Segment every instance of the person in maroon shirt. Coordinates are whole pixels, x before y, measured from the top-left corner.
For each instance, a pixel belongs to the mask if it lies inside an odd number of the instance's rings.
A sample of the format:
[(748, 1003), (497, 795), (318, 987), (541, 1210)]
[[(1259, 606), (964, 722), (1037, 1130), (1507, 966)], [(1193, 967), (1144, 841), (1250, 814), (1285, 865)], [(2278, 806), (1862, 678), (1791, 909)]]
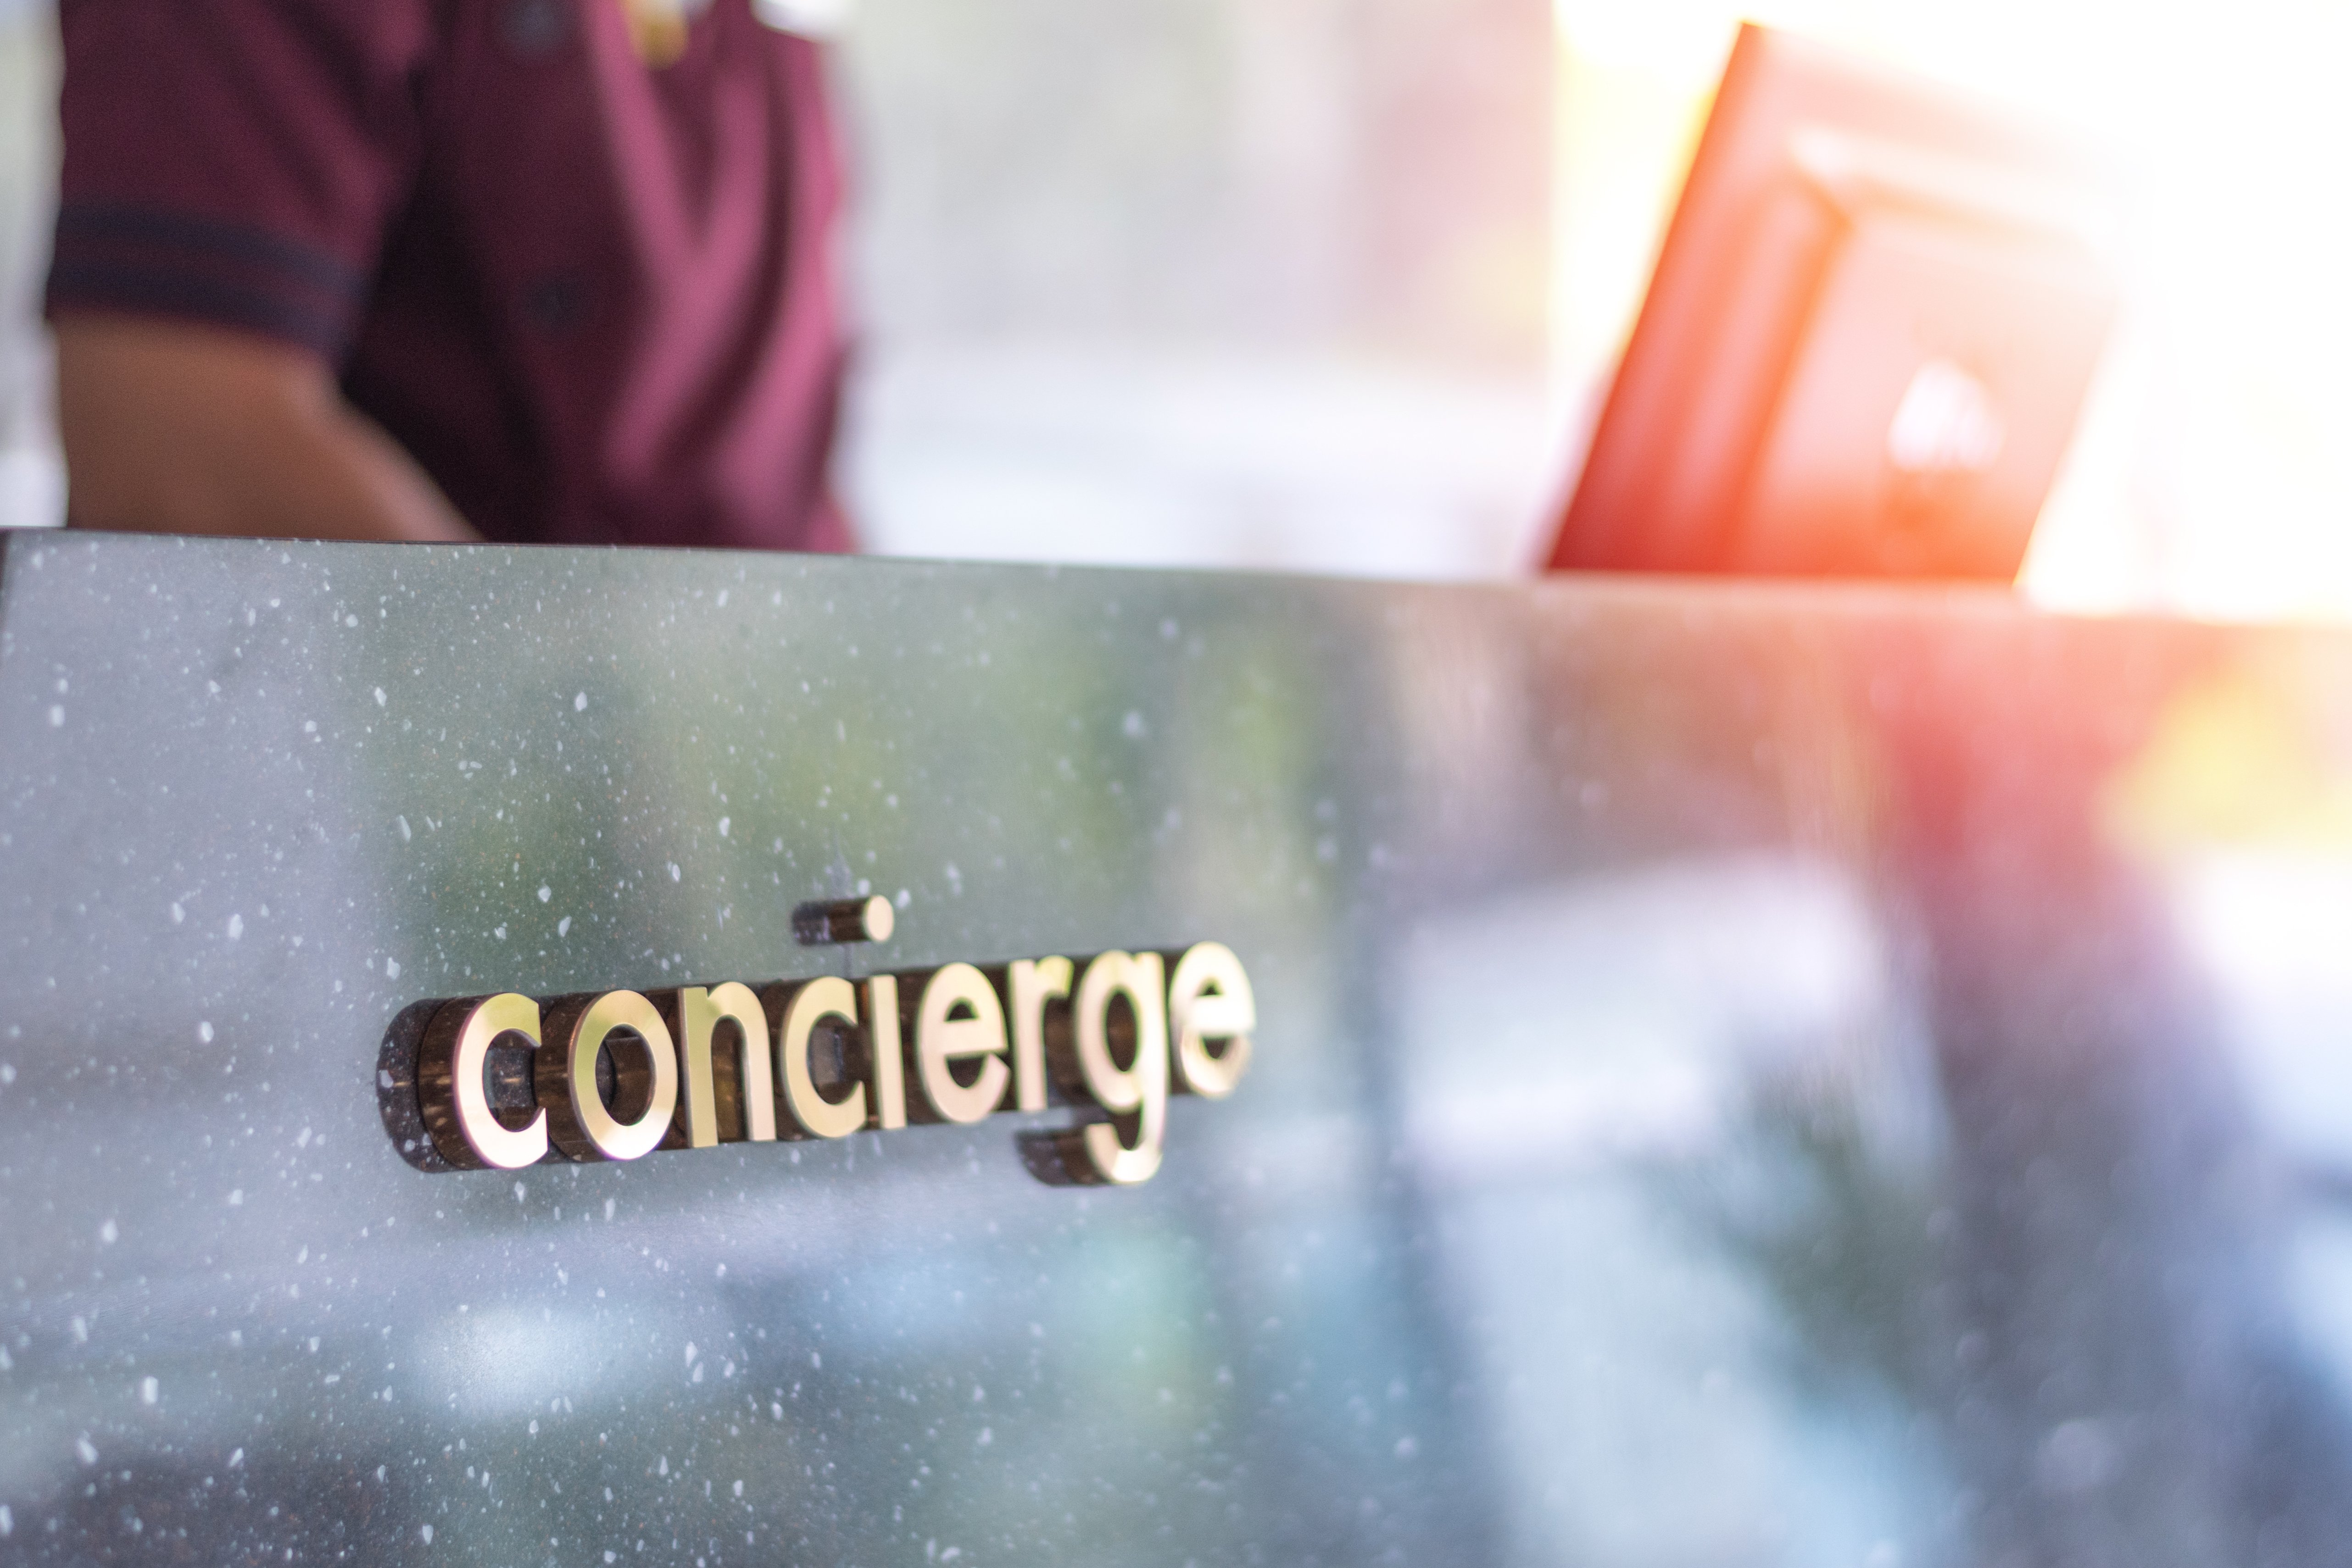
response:
[(852, 541), (826, 479), (844, 358), (834, 267), (841, 184), (818, 46), (784, 28), (779, 0), (62, 0), (64, 170), (47, 308), (58, 337), (59, 413), (77, 526), (254, 535), (846, 549)]

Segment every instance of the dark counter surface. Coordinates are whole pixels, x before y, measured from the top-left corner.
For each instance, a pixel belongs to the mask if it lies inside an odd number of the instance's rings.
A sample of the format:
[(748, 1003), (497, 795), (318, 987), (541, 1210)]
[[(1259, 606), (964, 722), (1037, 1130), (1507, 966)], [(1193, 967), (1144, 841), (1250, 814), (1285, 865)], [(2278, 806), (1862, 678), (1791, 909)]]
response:
[[(2352, 634), (2042, 618), (1990, 594), (1559, 582), (1475, 588), (669, 553), (329, 546), (16, 534), (0, 553), (0, 1562), (2147, 1564), (2332, 1561), (2352, 1521)], [(386, 1135), (374, 1074), (388, 1026), (423, 998), (686, 985), (1183, 945), (1230, 944), (1255, 986), (1255, 1061), (1232, 1099), (1175, 1103), (1160, 1174), (1133, 1189), (1042, 1186), (1013, 1143), (1068, 1113), (510, 1171), (421, 1173)], [(897, 907), (887, 947), (797, 947), (796, 903), (873, 892)]]

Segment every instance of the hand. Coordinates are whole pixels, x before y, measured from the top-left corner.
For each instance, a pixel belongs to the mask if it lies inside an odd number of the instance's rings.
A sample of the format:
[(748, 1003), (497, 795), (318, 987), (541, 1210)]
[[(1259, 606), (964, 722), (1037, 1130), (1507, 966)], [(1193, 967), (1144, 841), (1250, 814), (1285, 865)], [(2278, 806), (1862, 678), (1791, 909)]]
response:
[(58, 416), (68, 471), (70, 526), (91, 528), (270, 538), (462, 541), (478, 538), (411, 456), (342, 399), (329, 364), (306, 350), (266, 337), (163, 318), (75, 312), (57, 319)]

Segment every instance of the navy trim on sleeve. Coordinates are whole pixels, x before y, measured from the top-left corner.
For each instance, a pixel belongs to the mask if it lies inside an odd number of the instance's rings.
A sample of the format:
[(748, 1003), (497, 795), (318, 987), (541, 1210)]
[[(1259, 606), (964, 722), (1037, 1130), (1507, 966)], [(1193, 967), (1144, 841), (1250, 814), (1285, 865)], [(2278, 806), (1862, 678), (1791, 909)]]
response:
[(337, 256), (276, 234), (164, 209), (107, 204), (68, 203), (59, 211), (48, 292), (49, 307), (119, 308), (195, 319), (286, 339), (335, 361), (343, 352), (366, 291), (366, 277)]
[(365, 277), (333, 255), (270, 232), (163, 209), (110, 203), (73, 202), (60, 206), (58, 221), (59, 241), (86, 240), (181, 249), (275, 270), (321, 290), (355, 299), (365, 286)]
[(52, 265), (47, 298), (51, 307), (109, 308), (194, 319), (287, 339), (334, 361), (346, 346), (348, 333), (342, 319), (318, 316), (268, 295), (182, 271), (61, 259)]

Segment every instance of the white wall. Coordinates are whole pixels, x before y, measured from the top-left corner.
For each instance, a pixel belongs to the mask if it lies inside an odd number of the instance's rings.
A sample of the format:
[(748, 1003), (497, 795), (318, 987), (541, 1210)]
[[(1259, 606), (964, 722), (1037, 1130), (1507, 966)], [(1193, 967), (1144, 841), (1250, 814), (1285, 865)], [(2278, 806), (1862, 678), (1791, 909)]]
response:
[(843, 37), (843, 79), (856, 156), (861, 354), (843, 468), (851, 507), (871, 545), (893, 553), (1455, 577), (1514, 572), (1557, 495), (1564, 421), (1549, 402), (1547, 365), (1552, 36), (1548, 0), (860, 0)]

